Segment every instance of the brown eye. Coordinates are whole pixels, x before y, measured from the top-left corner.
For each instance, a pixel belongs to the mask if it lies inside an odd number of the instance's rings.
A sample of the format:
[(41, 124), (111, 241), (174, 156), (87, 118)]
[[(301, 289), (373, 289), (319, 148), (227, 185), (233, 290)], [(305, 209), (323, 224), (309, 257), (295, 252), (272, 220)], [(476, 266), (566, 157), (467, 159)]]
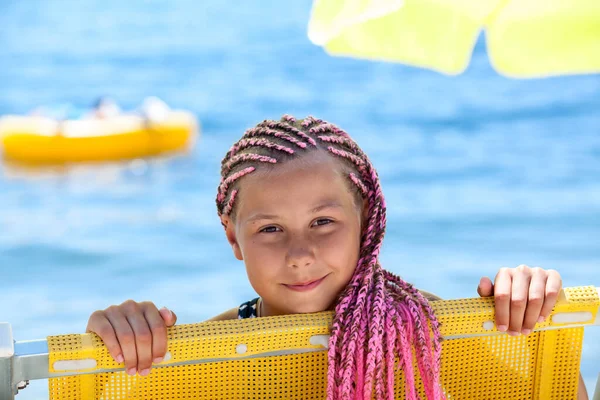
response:
[(278, 232), (279, 228), (278, 228), (275, 226), (269, 226), (260, 230), (259, 232), (264, 233), (273, 233)]
[(332, 219), (322, 218), (315, 221), (314, 225), (319, 226), (327, 225), (333, 223)]

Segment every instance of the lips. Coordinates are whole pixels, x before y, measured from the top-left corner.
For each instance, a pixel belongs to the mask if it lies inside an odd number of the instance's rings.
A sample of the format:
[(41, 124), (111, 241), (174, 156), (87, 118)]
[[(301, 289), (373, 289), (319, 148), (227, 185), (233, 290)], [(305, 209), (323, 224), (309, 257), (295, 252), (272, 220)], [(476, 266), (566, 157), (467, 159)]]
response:
[(305, 286), (315, 282), (323, 278), (318, 278), (320, 279), (317, 279), (300, 283), (289, 284), (292, 286)]
[(311, 290), (315, 288), (324, 280), (327, 275), (323, 277), (315, 280), (307, 281), (299, 283), (291, 284), (285, 284), (283, 285), (290, 289), (296, 291), (306, 291)]

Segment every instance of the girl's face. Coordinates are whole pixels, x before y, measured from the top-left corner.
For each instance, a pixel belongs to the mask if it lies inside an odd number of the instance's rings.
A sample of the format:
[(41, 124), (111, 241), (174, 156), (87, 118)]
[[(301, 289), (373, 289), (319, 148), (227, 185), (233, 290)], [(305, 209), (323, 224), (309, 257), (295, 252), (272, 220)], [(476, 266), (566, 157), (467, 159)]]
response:
[(331, 308), (338, 295), (346, 286), (353, 274), (359, 255), (362, 220), (366, 212), (365, 202), (357, 206), (354, 195), (350, 192), (348, 180), (340, 171), (340, 165), (330, 155), (313, 153), (300, 159), (288, 161), (282, 165), (278, 165), (270, 171), (259, 170), (248, 175), (240, 182), (239, 195), (236, 200), (235, 221), (228, 216), (221, 217), (225, 224), (227, 237), (237, 258), (244, 261), (250, 282), (263, 301), (262, 316), (325, 311)]

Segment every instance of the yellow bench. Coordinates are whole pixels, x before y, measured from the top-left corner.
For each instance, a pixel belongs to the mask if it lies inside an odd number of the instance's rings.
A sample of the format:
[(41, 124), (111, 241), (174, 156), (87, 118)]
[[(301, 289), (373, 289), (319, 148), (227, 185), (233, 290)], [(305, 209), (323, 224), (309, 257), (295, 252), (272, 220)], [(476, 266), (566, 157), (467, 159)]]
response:
[[(100, 339), (94, 334), (79, 334), (48, 337), (46, 358), (32, 353), (25, 344), (17, 342), (12, 359), (13, 373), (10, 379), (13, 395), (19, 383), (28, 379), (49, 378), (49, 393), (52, 400), (114, 399), (324, 399), (326, 391), (327, 345), (332, 312), (179, 325), (169, 328), (168, 356), (145, 377), (126, 375), (123, 366), (114, 361)], [(576, 399), (584, 326), (600, 325), (600, 288), (590, 287), (565, 288), (548, 321), (537, 325), (533, 333), (527, 336), (512, 337), (496, 331), (494, 323), (494, 298), (435, 301), (432, 305), (439, 320), (444, 338), (442, 354), (442, 386), (449, 399)], [(396, 396), (404, 398), (403, 375), (398, 373), (396, 379)], [(0, 388), (0, 400), (13, 399)], [(0, 378), (3, 366), (0, 352)]]

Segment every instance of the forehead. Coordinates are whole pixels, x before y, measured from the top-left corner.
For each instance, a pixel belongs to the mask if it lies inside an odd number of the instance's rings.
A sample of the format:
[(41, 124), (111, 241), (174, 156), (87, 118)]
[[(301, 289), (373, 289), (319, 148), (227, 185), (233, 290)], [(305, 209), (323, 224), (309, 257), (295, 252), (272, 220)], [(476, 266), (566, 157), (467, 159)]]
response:
[(344, 206), (352, 206), (355, 202), (349, 188), (348, 178), (343, 174), (340, 164), (330, 156), (317, 156), (298, 159), (293, 159), (279, 165), (275, 164), (272, 168), (261, 168), (241, 179), (239, 187), (240, 191), (237, 207), (237, 214), (239, 218), (252, 212), (270, 212), (275, 211), (286, 212), (290, 208), (296, 210), (304, 208), (309, 209), (319, 206), (323, 202), (334, 202)]

